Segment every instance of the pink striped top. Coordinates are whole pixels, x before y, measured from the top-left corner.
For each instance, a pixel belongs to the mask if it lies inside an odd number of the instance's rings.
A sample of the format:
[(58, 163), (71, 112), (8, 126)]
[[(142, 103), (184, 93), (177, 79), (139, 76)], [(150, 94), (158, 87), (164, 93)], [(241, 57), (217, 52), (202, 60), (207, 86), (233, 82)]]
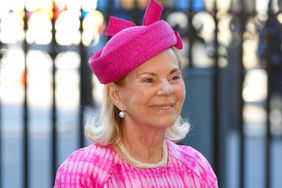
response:
[(58, 170), (55, 182), (54, 188), (137, 188), (166, 188), (170, 187), (175, 188), (214, 188), (218, 187), (217, 183), (217, 179), (211, 167), (205, 158), (196, 150), (188, 146), (182, 146), (174, 144), (170, 141), (166, 141), (168, 146), (168, 163), (166, 166), (162, 167), (147, 169), (139, 169), (132, 166), (125, 162), (117, 153), (112, 146), (102, 146), (93, 144), (85, 148), (80, 149), (76, 151), (68, 157)]

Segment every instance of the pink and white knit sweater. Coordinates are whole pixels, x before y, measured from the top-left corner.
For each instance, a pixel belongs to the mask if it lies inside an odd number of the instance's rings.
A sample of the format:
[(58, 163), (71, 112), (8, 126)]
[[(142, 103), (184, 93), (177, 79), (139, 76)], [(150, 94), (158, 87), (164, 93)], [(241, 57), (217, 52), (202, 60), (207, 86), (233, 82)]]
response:
[(125, 162), (115, 151), (112, 146), (102, 146), (94, 144), (76, 151), (68, 157), (58, 170), (55, 182), (54, 188), (218, 188), (217, 179), (211, 167), (205, 158), (196, 150), (188, 146), (182, 146), (174, 144), (170, 141), (166, 141), (168, 148), (168, 162), (167, 166), (148, 169), (139, 169), (132, 166)]

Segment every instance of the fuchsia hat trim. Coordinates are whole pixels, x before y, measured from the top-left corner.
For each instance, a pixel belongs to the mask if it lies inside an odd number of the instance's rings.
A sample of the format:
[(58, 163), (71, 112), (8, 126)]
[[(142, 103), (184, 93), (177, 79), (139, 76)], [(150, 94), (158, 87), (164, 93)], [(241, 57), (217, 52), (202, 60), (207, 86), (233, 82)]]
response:
[(114, 17), (110, 17), (106, 35), (113, 36), (101, 50), (100, 50), (89, 59), (90, 66), (93, 72), (97, 77), (100, 83), (104, 84), (115, 81), (123, 77), (137, 67), (161, 52), (166, 49), (174, 46), (179, 49), (182, 49), (183, 45), (179, 34), (170, 27), (168, 23), (160, 19), (163, 9), (161, 5), (156, 2), (156, 0), (151, 0), (148, 5), (145, 14), (142, 26), (137, 26), (131, 22)]

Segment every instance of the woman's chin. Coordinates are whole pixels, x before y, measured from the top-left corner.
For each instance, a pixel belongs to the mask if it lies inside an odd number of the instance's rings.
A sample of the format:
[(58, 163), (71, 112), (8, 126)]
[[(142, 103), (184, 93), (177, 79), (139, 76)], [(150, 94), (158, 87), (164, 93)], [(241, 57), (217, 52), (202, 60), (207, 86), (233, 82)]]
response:
[(177, 119), (178, 118), (170, 118), (170, 119), (167, 117), (163, 118), (161, 118), (153, 121), (151, 122), (155, 122), (154, 125), (155, 126), (161, 128), (168, 128), (174, 125)]

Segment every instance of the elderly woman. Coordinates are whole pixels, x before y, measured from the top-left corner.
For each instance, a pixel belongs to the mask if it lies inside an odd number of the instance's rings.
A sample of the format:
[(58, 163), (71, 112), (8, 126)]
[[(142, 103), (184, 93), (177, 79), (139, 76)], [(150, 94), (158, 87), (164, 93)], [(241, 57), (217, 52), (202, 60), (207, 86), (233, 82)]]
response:
[(92, 70), (104, 87), (104, 97), (102, 113), (98, 125), (93, 123), (86, 126), (86, 135), (94, 144), (76, 151), (68, 157), (58, 170), (54, 188), (81, 188), (120, 187), (133, 188), (142, 187), (151, 188), (156, 187), (193, 188), (217, 188), (217, 179), (207, 160), (197, 151), (191, 147), (177, 145), (171, 141), (183, 140), (189, 129), (189, 124), (180, 118), (180, 113), (185, 97), (185, 88), (181, 73), (179, 62), (174, 49), (182, 49), (182, 42), (180, 36), (165, 21), (161, 20), (162, 8), (155, 0), (151, 0), (146, 10), (142, 26), (136, 26), (132, 23), (111, 16), (106, 34), (112, 37), (103, 48), (90, 58), (89, 62)]

